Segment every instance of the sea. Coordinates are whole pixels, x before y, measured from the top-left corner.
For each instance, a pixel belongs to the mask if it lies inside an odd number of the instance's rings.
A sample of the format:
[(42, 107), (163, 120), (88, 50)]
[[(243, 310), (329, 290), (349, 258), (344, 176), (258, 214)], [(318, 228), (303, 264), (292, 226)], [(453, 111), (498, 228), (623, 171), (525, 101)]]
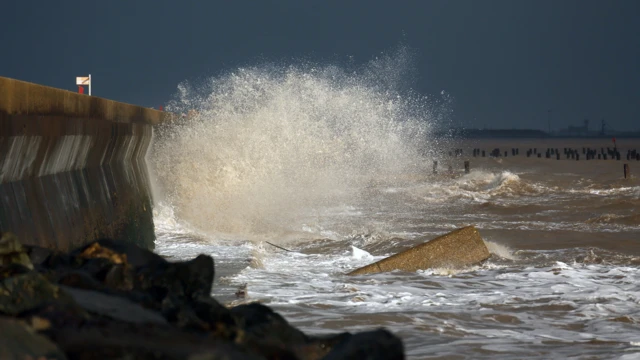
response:
[[(411, 71), (402, 71), (403, 55), (376, 59), (361, 67), (307, 64), (285, 65), (270, 64), (237, 69), (199, 83), (182, 84), (169, 110), (183, 115), (157, 129), (148, 159), (154, 192), (155, 251), (171, 260), (187, 260), (204, 253), (214, 257), (216, 274), (212, 296), (230, 306), (255, 300), (278, 311), (293, 325), (310, 334), (365, 331), (383, 327), (402, 338), (408, 359), (640, 359), (640, 162), (625, 160), (626, 150), (640, 148), (639, 139), (617, 139), (622, 160), (586, 160), (581, 148), (601, 149), (614, 148), (611, 139), (457, 139), (434, 135), (455, 109), (454, 97), (443, 92), (433, 97), (422, 96), (405, 86)], [(460, 269), (444, 268), (354, 276), (345, 273), (466, 225), (475, 225), (492, 255), (487, 261)], [(565, 158), (564, 148), (574, 149), (582, 155), (579, 160)], [(544, 157), (547, 148), (560, 149), (561, 159)], [(631, 179), (622, 177), (625, 162), (631, 167)], [(487, 157), (473, 156), (475, 148), (485, 150)], [(495, 148), (501, 149), (501, 157), (487, 156)], [(247, 288), (245, 298), (236, 296), (238, 288)], [(464, 171), (464, 161), (469, 161), (470, 173)], [(533, 149), (543, 156), (525, 155)], [(433, 161), (438, 161), (437, 174), (433, 170)]]

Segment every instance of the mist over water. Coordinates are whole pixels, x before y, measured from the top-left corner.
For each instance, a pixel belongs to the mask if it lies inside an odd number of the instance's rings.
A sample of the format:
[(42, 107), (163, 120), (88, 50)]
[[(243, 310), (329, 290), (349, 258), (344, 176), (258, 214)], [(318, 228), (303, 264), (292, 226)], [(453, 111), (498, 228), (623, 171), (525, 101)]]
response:
[(328, 65), (299, 64), (286, 66), (266, 65), (239, 69), (207, 81), (206, 85), (196, 88), (185, 83), (180, 85), (178, 97), (166, 110), (179, 114), (197, 110), (192, 115), (160, 128), (151, 153), (151, 163), (161, 191), (161, 201), (171, 206), (177, 217), (204, 233), (244, 239), (283, 238), (302, 230), (304, 217), (319, 213), (325, 208), (342, 206), (357, 201), (367, 201), (367, 189), (385, 182), (394, 183), (413, 174), (424, 173), (426, 164), (423, 155), (433, 150), (434, 143), (429, 141), (429, 133), (442, 111), (440, 106), (406, 88), (411, 72), (409, 52), (401, 49), (392, 56), (383, 56), (358, 69)]

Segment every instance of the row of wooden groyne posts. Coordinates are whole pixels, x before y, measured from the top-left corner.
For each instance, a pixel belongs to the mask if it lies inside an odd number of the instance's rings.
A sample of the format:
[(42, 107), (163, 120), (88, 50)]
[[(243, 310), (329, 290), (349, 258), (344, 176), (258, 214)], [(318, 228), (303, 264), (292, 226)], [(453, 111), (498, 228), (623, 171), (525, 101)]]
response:
[[(621, 153), (617, 147), (611, 148), (607, 147), (605, 152), (604, 146), (599, 149), (584, 147), (583, 146), (580, 153), (580, 149), (567, 148), (563, 148), (564, 159), (579, 161), (582, 153), (584, 159), (589, 160), (622, 160)], [(508, 157), (510, 152), (512, 157), (520, 155), (520, 148), (512, 148), (504, 151), (499, 148), (495, 148), (489, 152), (489, 157), (493, 158)], [(557, 148), (546, 148), (544, 152), (544, 157), (550, 159), (554, 157), (558, 160), (562, 160), (561, 151)], [(626, 161), (640, 161), (640, 152), (636, 149), (628, 149), (626, 155)], [(533, 157), (542, 158), (543, 154), (536, 148), (529, 148), (526, 152), (526, 157), (529, 158)], [(487, 153), (485, 149), (475, 148), (472, 151), (472, 157), (487, 157)], [(455, 149), (448, 152), (449, 157), (461, 157), (465, 154), (463, 149)], [(623, 168), (624, 178), (631, 178), (629, 164), (624, 163)], [(433, 160), (433, 173), (438, 174), (438, 160)], [(466, 160), (464, 164), (465, 173), (470, 173), (470, 161)], [(453, 168), (449, 164), (448, 172), (453, 175)]]
[[(605, 160), (609, 159), (614, 160), (622, 160), (621, 152), (616, 148), (606, 148), (594, 149), (583, 146), (580, 153), (580, 149), (563, 148), (564, 159), (579, 160), (582, 154), (586, 160)], [(562, 157), (559, 148), (546, 148), (544, 155), (545, 158), (550, 159), (554, 157), (560, 161)], [(626, 155), (626, 161), (634, 160), (640, 161), (640, 152), (635, 149), (628, 149)], [(503, 151), (499, 148), (495, 148), (489, 153), (489, 157), (508, 157), (509, 151)], [(529, 148), (526, 153), (526, 157), (533, 157), (542, 158), (543, 154), (536, 148)], [(472, 152), (474, 157), (486, 157), (486, 151), (481, 149), (475, 148)], [(461, 148), (449, 153), (450, 155), (462, 156), (463, 152)], [(517, 156), (520, 152), (518, 148), (511, 148), (511, 156)]]

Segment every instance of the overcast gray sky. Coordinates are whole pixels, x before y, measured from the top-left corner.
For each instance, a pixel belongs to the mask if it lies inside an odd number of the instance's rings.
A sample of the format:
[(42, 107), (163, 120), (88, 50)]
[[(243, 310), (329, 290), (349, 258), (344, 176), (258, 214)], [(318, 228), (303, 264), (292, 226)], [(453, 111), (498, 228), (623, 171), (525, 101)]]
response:
[(265, 61), (292, 62), (300, 58), (318, 62), (338, 61), (352, 57), (355, 62), (365, 63), (382, 52), (389, 52), (402, 43), (410, 47), (415, 55), (416, 91), (426, 94), (436, 94), (445, 89), (453, 98), (453, 121), (467, 126), (546, 129), (547, 109), (552, 109), (555, 129), (590, 118), (594, 124), (604, 117), (614, 129), (640, 129), (640, 0), (497, 0), (337, 1), (315, 0), (250, 1), (124, 0), (92, 1), (7, 0), (0, 3), (0, 75), (75, 91), (74, 76), (91, 73), (94, 79), (94, 95), (145, 106), (158, 106), (171, 98), (180, 82), (214, 76), (223, 72)]

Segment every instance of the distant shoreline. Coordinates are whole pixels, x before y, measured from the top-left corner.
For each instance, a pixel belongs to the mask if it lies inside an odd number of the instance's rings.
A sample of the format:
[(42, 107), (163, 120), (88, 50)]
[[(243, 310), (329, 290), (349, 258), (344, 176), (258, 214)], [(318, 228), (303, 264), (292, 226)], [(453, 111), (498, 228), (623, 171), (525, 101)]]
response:
[(439, 137), (447, 137), (473, 139), (484, 138), (529, 138), (552, 139), (608, 139), (613, 137), (618, 138), (640, 138), (640, 132), (617, 133), (613, 133), (601, 135), (588, 135), (550, 134), (542, 130), (526, 129), (519, 130), (509, 129), (449, 129), (451, 130), (435, 132), (435, 135)]

